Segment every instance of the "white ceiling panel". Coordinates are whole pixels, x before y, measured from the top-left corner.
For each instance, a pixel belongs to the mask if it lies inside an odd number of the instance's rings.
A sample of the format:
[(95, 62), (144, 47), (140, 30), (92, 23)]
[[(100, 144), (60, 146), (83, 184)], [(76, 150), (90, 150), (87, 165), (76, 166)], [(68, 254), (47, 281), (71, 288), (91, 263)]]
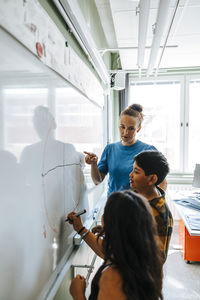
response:
[(113, 21), (115, 29), (117, 43), (119, 48), (120, 47), (130, 47), (137, 46), (137, 42), (138, 22), (138, 18), (136, 15), (136, 6), (137, 8), (139, 2), (137, 1), (123, 0), (125, 1), (115, 0), (110, 0), (110, 5), (112, 13)]
[(200, 44), (198, 41), (194, 41), (193, 37), (188, 38), (187, 43), (185, 42), (185, 38), (183, 37), (178, 40), (177, 39), (178, 48), (166, 48), (161, 62), (160, 68), (164, 68), (183, 67), (200, 66)]
[(126, 11), (135, 10), (139, 3), (139, 0), (110, 0), (110, 4), (112, 12), (122, 11)]
[[(200, 66), (200, 0), (181, 0), (178, 7), (168, 38), (165, 50), (164, 51), (160, 65), (160, 68), (190, 67), (194, 66), (196, 67)], [(135, 14), (139, 1), (125, 0), (95, 0), (98, 1), (109, 1), (112, 19), (114, 26), (115, 37), (117, 44), (117, 48), (130, 47), (138, 47), (138, 34), (139, 14)], [(119, 50), (122, 69), (127, 70), (132, 70), (137, 69), (137, 49)], [(146, 46), (151, 47), (153, 36), (152, 26), (155, 24), (157, 16), (159, 4), (159, 0), (151, 0), (150, 5), (150, 11), (148, 24)], [(162, 37), (161, 46), (164, 44), (170, 25), (172, 17), (174, 13), (175, 7), (177, 0), (170, 0), (170, 11), (168, 16), (168, 20), (165, 26), (165, 30)], [(150, 49), (146, 48), (145, 53), (144, 68), (147, 68), (150, 54)], [(163, 48), (160, 48), (157, 58), (156, 63), (158, 62)], [(106, 16), (102, 14), (102, 18), (106, 17)]]
[(114, 15), (114, 22), (118, 45), (119, 47), (128, 46), (137, 46), (138, 26), (138, 18), (135, 17), (135, 11), (125, 11), (121, 12), (116, 12)]
[(112, 17), (109, 0), (95, 0), (95, 2), (99, 16), (101, 20), (101, 24), (104, 31), (108, 46), (111, 48), (115, 48), (117, 47), (117, 43), (116, 39), (115, 30)]
[(178, 8), (174, 25), (171, 31), (171, 35), (185, 35), (187, 36), (195, 34), (200, 34), (200, 0), (198, 6), (189, 6), (189, 3), (188, 6), (184, 9), (184, 11), (182, 7)]
[(122, 64), (124, 70), (137, 69), (137, 64), (136, 66), (137, 58), (137, 51), (135, 50), (122, 50), (118, 53), (120, 53), (121, 64)]

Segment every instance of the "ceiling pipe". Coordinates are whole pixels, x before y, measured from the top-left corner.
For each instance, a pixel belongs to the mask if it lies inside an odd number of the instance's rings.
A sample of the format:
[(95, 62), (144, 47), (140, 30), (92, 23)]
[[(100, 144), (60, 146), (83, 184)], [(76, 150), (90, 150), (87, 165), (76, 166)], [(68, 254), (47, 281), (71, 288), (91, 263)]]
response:
[(165, 28), (169, 11), (170, 7), (170, 0), (160, 0), (159, 6), (156, 23), (154, 36), (153, 39), (150, 55), (147, 71), (147, 76), (151, 75), (153, 71), (156, 61), (158, 55), (159, 49), (163, 35)]
[(144, 62), (145, 50), (147, 34), (148, 24), (150, 8), (150, 0), (140, 0), (139, 7), (139, 17), (138, 36), (138, 50), (137, 63), (139, 70), (139, 74), (141, 74), (141, 70), (143, 67)]
[[(117, 48), (113, 48), (99, 49), (99, 51), (102, 56), (107, 52), (117, 52), (123, 50), (136, 50), (139, 48), (137, 47), (119, 47)], [(177, 45), (167, 45), (166, 48), (176, 48), (179, 46)], [(151, 49), (151, 46), (146, 46), (145, 49)], [(163, 48), (163, 46), (160, 46), (160, 48)]]
[(177, 0), (173, 15), (171, 20), (169, 28), (167, 34), (162, 50), (159, 60), (158, 64), (156, 69), (155, 76), (157, 76), (160, 65), (165, 49), (168, 46), (166, 46), (171, 30), (175, 17), (180, 1), (181, 0)]

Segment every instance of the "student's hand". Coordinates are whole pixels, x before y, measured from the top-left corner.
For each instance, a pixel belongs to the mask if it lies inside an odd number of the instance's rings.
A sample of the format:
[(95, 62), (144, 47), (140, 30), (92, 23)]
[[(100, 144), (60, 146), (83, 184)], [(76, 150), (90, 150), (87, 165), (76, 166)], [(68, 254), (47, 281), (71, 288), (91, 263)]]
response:
[(86, 283), (85, 278), (83, 276), (79, 275), (78, 275), (76, 277), (72, 279), (70, 287), (70, 294), (71, 294), (73, 298), (78, 299), (79, 297), (77, 296), (80, 296), (82, 300), (83, 295), (85, 295)]
[(89, 152), (84, 151), (84, 154), (86, 154), (85, 161), (86, 163), (92, 165), (93, 164), (97, 164), (98, 158), (96, 154)]
[(69, 213), (67, 217), (70, 219), (69, 222), (69, 223), (73, 225), (74, 230), (78, 232), (83, 226), (80, 216), (78, 217), (75, 216), (76, 213), (74, 212), (70, 212), (72, 213)]
[(100, 225), (96, 225), (98, 226), (93, 227), (91, 231), (93, 232), (91, 233), (97, 234), (101, 232), (103, 227)]

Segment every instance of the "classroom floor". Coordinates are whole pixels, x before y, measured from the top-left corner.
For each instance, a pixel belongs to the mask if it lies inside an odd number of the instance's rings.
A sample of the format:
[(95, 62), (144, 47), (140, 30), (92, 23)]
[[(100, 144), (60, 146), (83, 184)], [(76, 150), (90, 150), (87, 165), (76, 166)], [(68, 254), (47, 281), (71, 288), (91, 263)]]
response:
[(170, 247), (167, 260), (164, 266), (164, 277), (163, 292), (164, 300), (200, 300), (200, 262), (192, 262), (188, 264), (184, 261), (179, 250), (174, 249), (178, 247), (178, 222), (175, 222), (172, 236), (170, 244)]

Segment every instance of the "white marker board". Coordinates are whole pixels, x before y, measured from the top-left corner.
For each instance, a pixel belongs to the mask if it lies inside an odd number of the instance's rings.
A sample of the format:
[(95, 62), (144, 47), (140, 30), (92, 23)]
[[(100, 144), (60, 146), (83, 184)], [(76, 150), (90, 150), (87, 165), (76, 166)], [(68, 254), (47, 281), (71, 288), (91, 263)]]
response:
[(84, 156), (81, 150), (96, 151), (102, 150), (102, 109), (80, 94), (65, 81), (41, 62), (6, 32), (0, 29), (0, 53), (0, 146), (0, 194), (1, 198), (0, 211), (0, 299), (18, 299), (22, 300), (37, 299), (40, 295), (45, 286), (51, 285), (56, 275), (72, 252), (73, 245), (72, 240), (73, 234), (72, 227), (64, 221), (68, 213), (73, 210), (77, 211), (83, 208), (87, 208), (87, 213), (83, 218), (88, 219), (93, 212), (98, 196), (95, 191), (89, 194), (84, 172)]

